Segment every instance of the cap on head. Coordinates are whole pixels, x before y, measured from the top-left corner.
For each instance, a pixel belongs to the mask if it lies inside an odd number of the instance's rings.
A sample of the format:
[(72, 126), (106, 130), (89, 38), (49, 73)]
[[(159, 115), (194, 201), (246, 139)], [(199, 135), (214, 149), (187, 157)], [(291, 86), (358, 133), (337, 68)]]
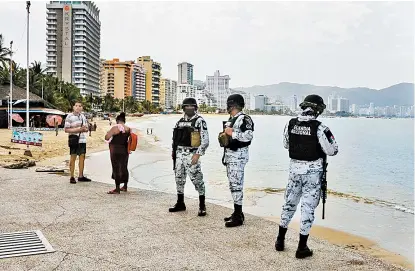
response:
[(318, 95), (314, 94), (312, 94), (307, 96), (306, 96), (304, 100), (299, 106), (303, 109), (309, 107), (316, 110), (318, 112), (315, 112), (319, 114), (323, 113), (323, 112), (326, 107), (326, 106), (322, 97)]
[(228, 108), (234, 106), (238, 106), (242, 108), (246, 107), (245, 106), (245, 104), (243, 96), (239, 94), (231, 94), (227, 99), (227, 106)]
[(182, 109), (184, 109), (184, 107), (188, 105), (195, 106), (196, 110), (198, 107), (196, 99), (192, 98), (185, 98), (182, 103)]

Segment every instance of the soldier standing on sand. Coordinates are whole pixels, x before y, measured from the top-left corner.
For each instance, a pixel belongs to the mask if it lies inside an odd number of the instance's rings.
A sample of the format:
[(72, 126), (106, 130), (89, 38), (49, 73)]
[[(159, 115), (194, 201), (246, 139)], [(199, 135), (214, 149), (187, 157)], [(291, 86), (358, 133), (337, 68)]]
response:
[(254, 124), (251, 117), (241, 112), (245, 105), (243, 97), (238, 94), (231, 94), (227, 100), (227, 111), (231, 116), (227, 122), (224, 122), (224, 131), (219, 134), (219, 140), (221, 147), (224, 147), (224, 154), (222, 163), (226, 166), (228, 180), (231, 193), (234, 203), (234, 213), (229, 217), (224, 218), (226, 227), (236, 227), (242, 225), (244, 221), (244, 215), (242, 211), (243, 197), (244, 169), (249, 159), (249, 146), (253, 138)]
[(312, 256), (313, 252), (307, 247), (307, 241), (312, 224), (314, 220), (314, 213), (315, 209), (319, 203), (321, 194), (321, 180), (323, 172), (323, 162), (327, 155), (332, 156), (338, 154), (338, 146), (329, 128), (315, 119), (323, 112), (326, 107), (322, 98), (317, 95), (308, 95), (300, 105), (302, 112), (299, 116), (290, 120), (285, 126), (283, 139), (284, 147), (289, 150), (290, 163), (289, 178), (285, 194), (285, 203), (282, 208), (281, 221), (275, 247), (277, 251), (283, 251), (285, 236), (289, 224), (296, 210), (298, 204), (301, 198), (301, 213), (300, 236), (298, 247), (296, 253), (296, 258), (304, 258)]
[(182, 103), (182, 108), (184, 111), (184, 115), (177, 123), (173, 132), (173, 150), (172, 155), (174, 167), (177, 192), (178, 199), (176, 204), (171, 208), (169, 208), (169, 212), (185, 211), (186, 207), (184, 201), (184, 190), (187, 174), (189, 174), (190, 179), (194, 185), (199, 194), (199, 209), (198, 216), (206, 216), (205, 195), (205, 185), (203, 179), (203, 174), (201, 170), (200, 156), (204, 155), (209, 145), (209, 138), (207, 125), (204, 119), (199, 115), (196, 112), (198, 108), (196, 100), (193, 98), (185, 98)]

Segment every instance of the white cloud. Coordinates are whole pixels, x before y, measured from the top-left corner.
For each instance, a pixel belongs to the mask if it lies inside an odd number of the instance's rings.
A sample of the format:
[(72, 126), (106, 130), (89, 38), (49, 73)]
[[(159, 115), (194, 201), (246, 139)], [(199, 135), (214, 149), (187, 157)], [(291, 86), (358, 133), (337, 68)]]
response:
[[(135, 59), (142, 55), (150, 55), (163, 66), (163, 76), (177, 78), (177, 62), (188, 61), (195, 65), (195, 79), (203, 79), (218, 69), (223, 73), (231, 75), (231, 87), (270, 84), (282, 81), (288, 81), (323, 85), (384, 87), (402, 81), (413, 81), (414, 25), (413, 3), (406, 2), (212, 2), (108, 2), (99, 1), (97, 4), (101, 11), (101, 56), (105, 58)], [(7, 42), (12, 38), (18, 51), (15, 58), (24, 66), (25, 60), (25, 1), (4, 3), (0, 12), (0, 28)], [(31, 59), (45, 61), (46, 49), (45, 41), (46, 13), (46, 2), (32, 1), (31, 24)]]

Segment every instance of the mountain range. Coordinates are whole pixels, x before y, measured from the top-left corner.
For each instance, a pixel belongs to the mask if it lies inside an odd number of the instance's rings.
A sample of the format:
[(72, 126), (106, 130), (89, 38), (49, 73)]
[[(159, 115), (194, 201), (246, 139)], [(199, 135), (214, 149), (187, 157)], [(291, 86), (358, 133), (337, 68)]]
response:
[(326, 86), (318, 86), (307, 84), (301, 84), (285, 82), (281, 82), (281, 83), (270, 85), (234, 88), (235, 90), (242, 91), (256, 95), (262, 94), (274, 99), (278, 97), (287, 98), (296, 95), (298, 100), (310, 94), (316, 94), (322, 96), (326, 104), (329, 95), (334, 94), (348, 99), (350, 104), (367, 105), (373, 102), (375, 106), (394, 106), (392, 105), (407, 106), (414, 105), (414, 83), (400, 83), (380, 90), (362, 87), (352, 88), (345, 88)]

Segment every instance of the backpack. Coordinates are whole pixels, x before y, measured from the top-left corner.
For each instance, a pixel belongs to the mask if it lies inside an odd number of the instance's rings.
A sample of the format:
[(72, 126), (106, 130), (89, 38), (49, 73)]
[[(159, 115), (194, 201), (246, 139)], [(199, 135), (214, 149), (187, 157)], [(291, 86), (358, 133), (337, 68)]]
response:
[(128, 142), (128, 153), (132, 153), (131, 152), (136, 150), (138, 143), (138, 135), (132, 131), (130, 131), (130, 136)]

